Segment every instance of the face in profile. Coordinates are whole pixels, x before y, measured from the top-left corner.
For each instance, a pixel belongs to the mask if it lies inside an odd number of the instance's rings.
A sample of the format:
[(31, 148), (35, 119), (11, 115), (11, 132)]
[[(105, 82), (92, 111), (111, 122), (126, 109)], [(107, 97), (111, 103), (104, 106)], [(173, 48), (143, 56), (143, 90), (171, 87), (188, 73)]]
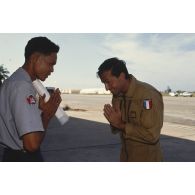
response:
[(48, 77), (54, 70), (54, 65), (56, 64), (57, 58), (57, 53), (53, 53), (55, 52), (52, 53), (48, 55), (46, 55), (40, 54), (37, 59), (35, 66), (34, 66), (36, 77), (42, 81), (45, 81)]

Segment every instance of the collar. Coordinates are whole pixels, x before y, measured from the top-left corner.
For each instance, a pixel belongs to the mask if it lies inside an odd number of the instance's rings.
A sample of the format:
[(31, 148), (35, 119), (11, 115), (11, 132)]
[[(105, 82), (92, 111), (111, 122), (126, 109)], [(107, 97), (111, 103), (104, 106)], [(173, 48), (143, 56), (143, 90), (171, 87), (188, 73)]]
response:
[(133, 97), (134, 92), (135, 92), (137, 80), (134, 76), (130, 74), (129, 77), (130, 83), (127, 91), (124, 95), (128, 97)]
[(32, 84), (32, 81), (30, 76), (21, 66), (18, 70), (19, 74), (23, 76), (21, 77), (25, 79), (24, 80), (28, 81), (26, 82), (31, 82)]

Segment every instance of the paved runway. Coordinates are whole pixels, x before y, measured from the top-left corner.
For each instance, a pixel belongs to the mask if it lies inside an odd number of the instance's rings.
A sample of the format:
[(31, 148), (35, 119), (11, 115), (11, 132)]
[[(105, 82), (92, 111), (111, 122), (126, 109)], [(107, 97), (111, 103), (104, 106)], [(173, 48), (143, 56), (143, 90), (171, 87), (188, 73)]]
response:
[[(69, 94), (65, 95), (62, 95), (63, 99), (62, 106), (67, 105), (73, 109), (82, 109), (87, 111), (66, 111), (70, 118), (69, 122), (62, 127), (55, 118), (51, 122), (46, 136), (41, 148), (42, 148), (43, 154), (45, 161), (62, 162), (119, 162), (120, 142), (119, 136), (111, 134), (108, 124), (102, 113), (103, 104), (111, 102), (111, 95), (76, 95)], [(164, 161), (172, 162), (195, 162), (195, 98), (173, 97), (164, 97), (165, 115), (164, 125), (162, 130), (161, 141), (164, 157)], [(1, 157), (1, 150), (0, 155)]]

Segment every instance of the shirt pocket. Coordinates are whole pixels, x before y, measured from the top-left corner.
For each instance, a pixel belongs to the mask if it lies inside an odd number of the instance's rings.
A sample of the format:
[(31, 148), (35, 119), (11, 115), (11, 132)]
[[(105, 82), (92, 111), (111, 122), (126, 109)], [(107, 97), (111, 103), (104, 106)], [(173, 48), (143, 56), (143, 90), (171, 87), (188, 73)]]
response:
[(129, 110), (128, 111), (128, 122), (132, 122), (138, 124), (140, 123), (141, 114), (143, 106), (143, 101), (138, 99), (134, 99), (132, 100), (131, 101), (131, 105)]

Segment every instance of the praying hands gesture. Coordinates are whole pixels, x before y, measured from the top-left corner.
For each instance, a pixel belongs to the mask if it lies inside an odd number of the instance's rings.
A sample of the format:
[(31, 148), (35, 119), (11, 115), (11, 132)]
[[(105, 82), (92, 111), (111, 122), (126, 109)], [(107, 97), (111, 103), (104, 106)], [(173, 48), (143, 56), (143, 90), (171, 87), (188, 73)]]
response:
[(110, 125), (114, 126), (114, 127), (119, 129), (123, 131), (125, 128), (125, 124), (122, 120), (122, 117), (121, 112), (119, 106), (116, 106), (114, 107), (109, 104), (105, 104), (104, 107), (103, 112), (104, 110), (104, 115), (108, 121), (109, 121)]

